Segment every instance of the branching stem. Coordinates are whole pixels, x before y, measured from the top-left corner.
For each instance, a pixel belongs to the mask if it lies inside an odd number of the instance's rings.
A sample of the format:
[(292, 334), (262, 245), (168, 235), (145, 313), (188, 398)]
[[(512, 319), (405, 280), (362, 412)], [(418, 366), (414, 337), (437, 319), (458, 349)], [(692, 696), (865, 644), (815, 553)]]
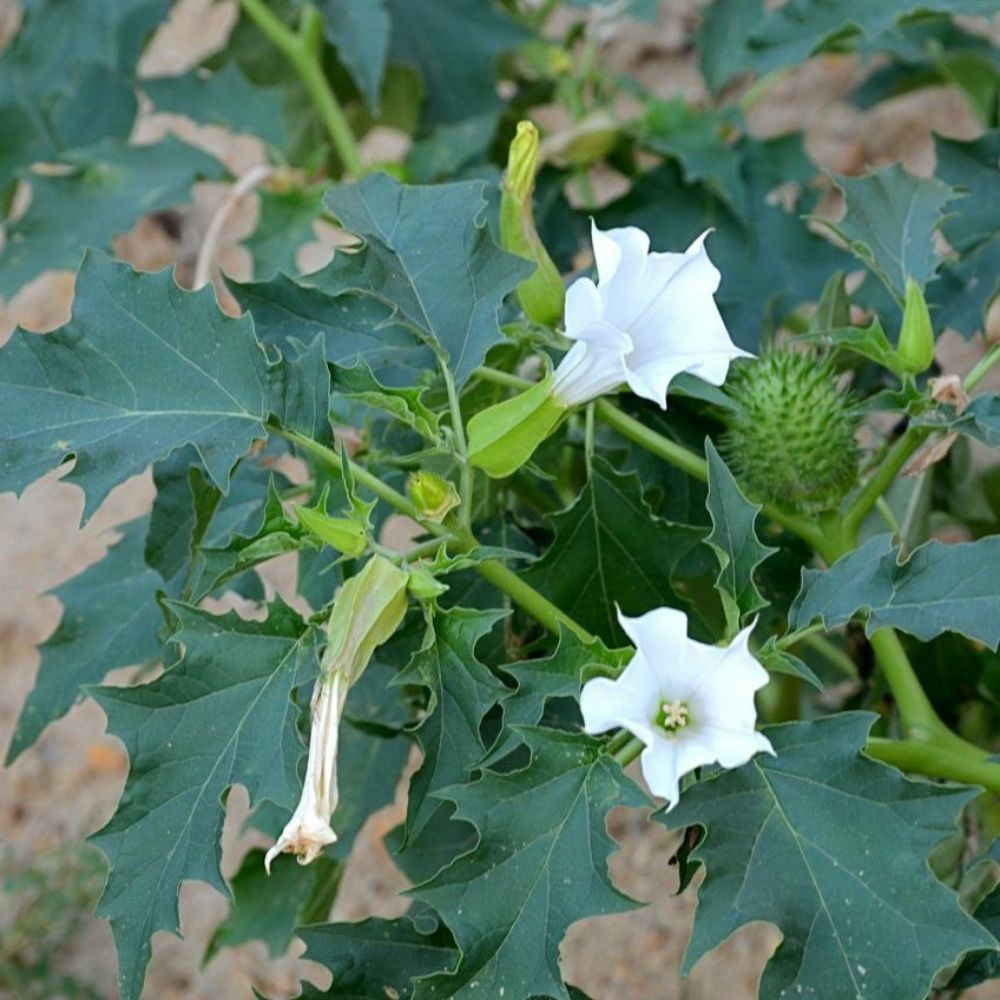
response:
[(322, 64), (322, 18), (313, 6), (306, 6), (302, 12), (299, 32), (294, 32), (270, 10), (265, 0), (240, 0), (242, 8), (258, 27), (281, 52), (300, 78), (342, 164), (345, 176), (359, 178), (364, 169), (355, 137), (342, 108), (326, 77)]

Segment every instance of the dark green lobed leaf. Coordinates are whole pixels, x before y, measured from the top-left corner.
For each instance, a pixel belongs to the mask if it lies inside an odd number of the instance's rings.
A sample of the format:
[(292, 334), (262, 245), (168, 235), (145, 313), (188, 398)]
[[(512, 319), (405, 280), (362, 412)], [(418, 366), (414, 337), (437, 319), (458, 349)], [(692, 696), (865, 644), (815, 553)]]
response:
[(760, 543), (756, 533), (756, 519), (762, 507), (749, 501), (741, 492), (735, 479), (709, 438), (705, 438), (705, 447), (708, 466), (708, 494), (706, 505), (713, 521), (713, 532), (704, 540), (716, 553), (721, 568), (716, 587), (722, 598), (730, 631), (738, 630), (744, 619), (767, 605), (754, 581), (754, 573), (759, 565), (778, 550)]
[(142, 275), (99, 254), (88, 253), (79, 271), (72, 321), (60, 330), (41, 336), (18, 330), (0, 353), (0, 381), (6, 400), (0, 415), (0, 489), (19, 490), (72, 454), (77, 462), (68, 477), (86, 491), (84, 515), (88, 519), (114, 486), (189, 442), (197, 448), (211, 480), (225, 493), (231, 469), (255, 438), (265, 437), (267, 363), (248, 319), (232, 320), (219, 312), (211, 289), (191, 294), (178, 288), (170, 271)]
[(706, 831), (702, 844), (680, 853), (683, 885), (703, 862), (706, 868), (692, 935), (684, 960), (684, 972), (743, 925), (756, 920), (770, 921), (782, 931), (783, 941), (764, 971), (761, 996), (924, 997), (936, 972), (970, 949), (996, 946), (989, 934), (961, 909), (956, 895), (933, 877), (926, 858), (936, 843), (955, 831), (955, 814), (974, 792), (904, 779), (897, 771), (861, 756), (874, 715), (846, 713), (817, 721), (791, 723), (766, 730), (778, 756), (760, 755), (740, 769), (716, 772), (684, 793), (676, 810), (656, 817), (673, 828), (696, 824)]
[(397, 684), (417, 684), (429, 689), (428, 713), (415, 733), (425, 757), (410, 782), (406, 826), (407, 841), (417, 836), (440, 805), (431, 796), (442, 788), (467, 779), (470, 773), (480, 762), (486, 751), (480, 730), (483, 718), (505, 691), (504, 685), (475, 657), (475, 646), (502, 616), (503, 612), (478, 611), (456, 608), (436, 615), (424, 644), (397, 680)]
[(881, 628), (892, 626), (926, 641), (948, 630), (985, 643), (995, 650), (1000, 642), (1000, 618), (995, 614), (1000, 592), (1000, 578), (995, 571), (1000, 554), (1000, 536), (991, 536), (972, 542), (949, 545), (934, 540), (916, 549), (906, 562), (899, 564), (900, 549), (893, 546), (891, 535), (880, 535), (870, 539), (826, 570), (804, 570), (802, 590), (789, 613), (793, 629), (819, 619), (830, 629), (846, 623), (857, 614), (866, 615), (865, 628), (869, 635)]
[(366, 242), (358, 253), (337, 253), (328, 267), (310, 278), (310, 282), (333, 294), (354, 291), (371, 295), (395, 308), (399, 319), (413, 327), (423, 338), (443, 352), (459, 386), (484, 359), (488, 348), (502, 340), (497, 313), (502, 299), (532, 272), (533, 265), (498, 248), (486, 222), (486, 186), (481, 180), (419, 187), (402, 185), (386, 175), (376, 173), (355, 184), (342, 185), (327, 192), (326, 203), (346, 228)]
[(859, 178), (837, 177), (836, 182), (846, 200), (846, 215), (837, 223), (827, 223), (873, 271), (899, 301), (903, 300), (907, 278), (912, 278), (922, 287), (935, 276), (940, 262), (934, 243), (934, 235), (944, 219), (943, 207), (955, 197), (955, 191), (946, 184), (933, 178), (917, 178), (895, 164)]
[(55, 631), (40, 648), (41, 658), (37, 679), (19, 715), (7, 756), (8, 765), (36, 741), (45, 727), (62, 716), (80, 699), (82, 686), (100, 682), (109, 671), (152, 659), (161, 651), (157, 635), (163, 620), (155, 598), (164, 581), (144, 560), (144, 543), (150, 518), (145, 517), (122, 526), (122, 536), (100, 560), (52, 592), (63, 606), (62, 618)]
[(551, 517), (556, 535), (546, 554), (525, 573), (523, 577), (579, 623), (611, 643), (624, 644), (624, 638), (617, 621), (616, 604), (625, 614), (635, 616), (660, 605), (681, 603), (671, 584), (671, 575), (682, 559), (707, 534), (703, 528), (674, 524), (653, 516), (642, 496), (636, 475), (620, 475), (602, 458), (596, 456), (591, 476), (580, 495), (569, 508)]
[(174, 639), (184, 644), (184, 658), (153, 683), (131, 688), (100, 687), (88, 691), (108, 715), (108, 731), (123, 741), (131, 761), (128, 782), (114, 817), (91, 839), (107, 856), (112, 870), (97, 912), (110, 920), (118, 952), (120, 993), (125, 1000), (138, 1000), (151, 951), (150, 938), (157, 930), (178, 930), (177, 894), (183, 880), (199, 879), (226, 893), (218, 868), (225, 793), (234, 783), (244, 785), (254, 806), (266, 798), (285, 808), (292, 808), (301, 789), (298, 766), (303, 750), (296, 724), (298, 713), (291, 691), (312, 679), (316, 670), (316, 638), (296, 614), (278, 600), (265, 621), (245, 621), (231, 613), (217, 617), (187, 605), (169, 604), (181, 627)]
[(584, 735), (526, 727), (520, 733), (533, 754), (529, 766), (512, 773), (487, 772), (478, 781), (444, 790), (441, 795), (457, 804), (456, 817), (472, 823), (479, 832), (478, 846), (414, 891), (416, 897), (434, 907), (450, 927), (463, 954), (455, 973), (434, 975), (417, 983), (414, 1000), (492, 996), (567, 998), (558, 965), (559, 942), (570, 925), (583, 917), (621, 912), (635, 905), (613, 887), (607, 872), (607, 860), (616, 845), (606, 832), (606, 814), (616, 806), (644, 807), (649, 801), (612, 758), (601, 752), (600, 743)]
[(458, 953), (451, 936), (443, 927), (428, 934), (422, 932), (407, 918), (392, 920), (372, 918), (358, 923), (334, 923), (303, 928), (299, 933), (307, 945), (306, 957), (329, 968), (333, 974), (333, 984), (325, 991), (307, 984), (302, 994), (303, 1000), (320, 1000), (324, 998), (343, 1000), (385, 1000), (390, 997), (406, 1000), (413, 996), (411, 980), (450, 970), (458, 960)]

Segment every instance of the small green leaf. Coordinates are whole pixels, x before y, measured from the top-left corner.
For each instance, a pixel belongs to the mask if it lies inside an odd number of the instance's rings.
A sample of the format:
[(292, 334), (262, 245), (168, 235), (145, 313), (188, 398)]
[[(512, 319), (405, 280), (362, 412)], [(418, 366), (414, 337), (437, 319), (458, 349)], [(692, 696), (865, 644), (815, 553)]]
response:
[(142, 275), (99, 254), (87, 253), (78, 275), (71, 322), (60, 330), (41, 336), (18, 330), (0, 353), (0, 381), (6, 402), (0, 413), (0, 489), (19, 490), (71, 455), (77, 462), (67, 478), (81, 486), (86, 494), (84, 516), (88, 519), (114, 486), (186, 443), (196, 446), (211, 480), (225, 493), (233, 465), (256, 438), (265, 437), (267, 363), (248, 319), (231, 320), (219, 311), (210, 288), (193, 294), (178, 288), (170, 270)]
[(917, 178), (895, 164), (859, 178), (836, 177), (835, 182), (845, 196), (846, 214), (838, 223), (824, 222), (848, 243), (853, 252), (875, 273), (899, 302), (903, 301), (907, 279), (911, 278), (922, 286), (934, 278), (940, 262), (934, 243), (934, 235), (944, 220), (943, 207), (956, 196), (954, 190), (935, 178)]
[(676, 607), (681, 601), (671, 585), (671, 577), (683, 558), (706, 535), (705, 529), (672, 523), (653, 516), (642, 495), (637, 475), (620, 475), (602, 458), (595, 456), (591, 476), (580, 495), (569, 508), (551, 517), (556, 537), (543, 556), (523, 577), (575, 620), (610, 643), (623, 646), (627, 642), (617, 622), (616, 605), (626, 614), (634, 616), (666, 603)]
[(817, 721), (793, 723), (765, 730), (778, 756), (759, 755), (749, 764), (734, 770), (717, 770), (684, 792), (676, 809), (655, 818), (675, 829), (696, 824), (706, 832), (699, 845), (680, 852), (682, 886), (687, 884), (702, 862), (707, 870), (683, 967), (685, 975), (701, 957), (746, 924), (763, 919), (779, 927), (784, 939), (763, 973), (761, 996), (882, 997), (925, 997), (937, 971), (970, 949), (996, 946), (990, 935), (962, 910), (955, 893), (934, 879), (926, 860), (935, 844), (955, 831), (955, 815), (975, 792), (904, 779), (897, 771), (861, 756), (874, 715), (847, 713)]
[(390, 997), (407, 1000), (414, 995), (410, 981), (452, 969), (457, 961), (458, 953), (450, 933), (441, 926), (429, 934), (421, 933), (409, 918), (393, 920), (371, 918), (358, 923), (334, 923), (303, 928), (298, 934), (306, 943), (306, 958), (321, 963), (333, 973), (333, 984), (325, 992), (307, 983), (301, 997), (305, 1000), (335, 1000), (385, 1000)]
[(899, 356), (885, 333), (880, 320), (876, 315), (868, 327), (846, 326), (803, 335), (796, 339), (800, 342), (818, 343), (851, 351), (869, 359), (899, 376), (903, 376), (906, 370)]
[(385, 411), (429, 441), (437, 441), (440, 436), (438, 415), (422, 402), (424, 388), (393, 388), (381, 384), (365, 361), (361, 360), (353, 367), (335, 366), (333, 374), (333, 389), (337, 394)]
[(422, 187), (403, 186), (385, 174), (375, 174), (357, 183), (335, 187), (326, 196), (327, 205), (347, 229), (365, 241), (365, 247), (356, 253), (337, 253), (328, 267), (310, 278), (310, 282), (335, 295), (349, 291), (366, 293), (397, 309), (399, 318), (444, 353), (460, 386), (484, 360), (487, 349), (503, 338), (496, 316), (502, 299), (532, 272), (533, 265), (498, 248), (486, 222), (486, 186), (481, 180)]
[(917, 548), (905, 562), (899, 563), (900, 549), (893, 545), (891, 534), (875, 536), (825, 570), (804, 570), (802, 589), (789, 613), (792, 628), (801, 628), (818, 619), (829, 629), (846, 623), (856, 615), (864, 615), (866, 634), (892, 626), (926, 641), (946, 631), (953, 631), (996, 648), (1000, 642), (1000, 618), (994, 612), (1000, 597), (1000, 579), (995, 571), (1000, 554), (1000, 536), (986, 537), (973, 542), (948, 545), (935, 540)]
[(936, 176), (963, 195), (956, 202), (952, 215), (944, 221), (942, 230), (950, 245), (964, 253), (981, 243), (994, 237), (1000, 228), (1000, 130), (993, 129), (978, 139), (966, 142), (935, 136)]
[(80, 699), (82, 686), (100, 682), (110, 670), (141, 663), (158, 655), (160, 646), (156, 633), (164, 621), (154, 598), (164, 582), (156, 571), (147, 567), (142, 554), (149, 519), (144, 517), (122, 527), (122, 538), (111, 546), (104, 558), (52, 592), (64, 607), (59, 626), (40, 648), (41, 658), (37, 679), (19, 715), (7, 756), (8, 765), (36, 741), (45, 727), (62, 716)]
[(268, 484), (267, 499), (260, 525), (252, 535), (235, 535), (225, 545), (217, 547), (205, 546), (200, 549), (200, 559), (193, 577), (191, 600), (198, 602), (238, 575), (274, 557), (306, 548), (319, 548), (321, 544), (308, 530), (286, 515), (272, 477)]
[(769, 671), (773, 673), (780, 673), (801, 678), (821, 692), (824, 688), (822, 682), (812, 669), (801, 659), (776, 646), (776, 636), (772, 636), (754, 654), (755, 658)]
[(607, 869), (608, 857), (617, 847), (606, 831), (606, 814), (616, 806), (646, 807), (648, 799), (595, 740), (584, 735), (525, 727), (520, 734), (532, 752), (530, 765), (513, 773), (486, 772), (478, 781), (444, 790), (441, 795), (456, 804), (456, 818), (472, 823), (480, 834), (476, 847), (413, 892), (418, 898), (436, 908), (452, 931), (463, 956), (454, 973), (436, 975), (417, 982), (414, 999), (541, 996), (567, 998), (559, 967), (559, 944), (569, 925), (584, 917), (622, 912), (636, 906), (613, 887)]
[(436, 614), (423, 647), (416, 653), (408, 667), (396, 680), (396, 684), (419, 684), (429, 691), (428, 712), (415, 734), (424, 753), (423, 762), (410, 781), (406, 834), (407, 841), (417, 837), (441, 803), (430, 797), (445, 786), (466, 780), (486, 751), (480, 731), (481, 720), (505, 691), (504, 685), (475, 657), (475, 646), (502, 616), (503, 612), (484, 612), (457, 608)]
[(304, 750), (296, 726), (298, 710), (291, 698), (293, 689), (310, 681), (316, 672), (316, 637), (281, 600), (272, 605), (266, 621), (246, 621), (231, 613), (218, 617), (190, 606), (172, 603), (170, 608), (182, 627), (173, 640), (183, 644), (185, 657), (154, 682), (132, 688), (96, 687), (89, 691), (108, 716), (108, 731), (123, 741), (131, 761), (128, 782), (114, 817), (91, 839), (107, 856), (112, 868), (98, 912), (110, 920), (119, 956), (119, 986), (123, 1000), (138, 1000), (151, 951), (150, 938), (158, 930), (178, 931), (178, 893), (183, 880), (199, 879), (226, 893), (218, 868), (225, 796), (232, 784), (244, 785), (254, 806), (264, 798), (291, 809), (301, 790), (297, 767)]
[(708, 469), (708, 494), (706, 505), (713, 523), (713, 532), (704, 540), (716, 553), (721, 569), (715, 585), (722, 599), (729, 631), (735, 634), (747, 617), (768, 605), (754, 582), (754, 574), (758, 566), (778, 549), (761, 544), (756, 533), (756, 519), (763, 506), (748, 501), (710, 439), (706, 438), (705, 447)]

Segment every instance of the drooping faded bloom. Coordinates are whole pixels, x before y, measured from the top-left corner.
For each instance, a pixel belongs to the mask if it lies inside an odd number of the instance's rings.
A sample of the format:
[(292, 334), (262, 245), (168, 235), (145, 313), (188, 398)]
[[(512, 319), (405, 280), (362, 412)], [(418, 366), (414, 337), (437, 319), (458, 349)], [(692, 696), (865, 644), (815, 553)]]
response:
[(726, 768), (741, 766), (759, 752), (775, 753), (768, 739), (755, 730), (756, 714), (753, 694), (768, 682), (768, 673), (750, 654), (748, 642), (752, 626), (740, 632), (728, 647), (710, 646), (687, 638), (687, 615), (672, 608), (658, 608), (634, 619), (619, 614), (620, 623), (635, 646), (635, 654), (618, 679), (597, 678), (584, 685), (580, 700), (585, 732), (595, 735), (621, 726), (646, 745), (640, 757), (643, 776), (652, 793), (666, 799), (670, 809), (679, 801), (681, 777), (695, 768), (715, 762)]
[(283, 852), (294, 853), (302, 865), (311, 862), (337, 838), (330, 821), (338, 801), (337, 758), (341, 717), (349, 689), (359, 679), (376, 648), (392, 636), (406, 614), (409, 574), (380, 555), (374, 555), (362, 570), (344, 584), (337, 596), (327, 624), (327, 642), (311, 702), (311, 726), (307, 767), (300, 801), (278, 839), (264, 857), (268, 873), (274, 857)]
[(665, 408), (669, 384), (679, 374), (686, 371), (714, 385), (724, 383), (731, 360), (750, 355), (733, 344), (713, 298), (720, 282), (720, 273), (710, 260), (704, 246), (707, 232), (698, 237), (684, 253), (649, 253), (649, 236), (636, 226), (602, 231), (594, 224), (591, 230), (599, 283), (581, 277), (567, 290), (564, 331), (575, 343), (556, 369), (552, 394), (567, 406), (577, 406), (626, 384), (634, 393)]

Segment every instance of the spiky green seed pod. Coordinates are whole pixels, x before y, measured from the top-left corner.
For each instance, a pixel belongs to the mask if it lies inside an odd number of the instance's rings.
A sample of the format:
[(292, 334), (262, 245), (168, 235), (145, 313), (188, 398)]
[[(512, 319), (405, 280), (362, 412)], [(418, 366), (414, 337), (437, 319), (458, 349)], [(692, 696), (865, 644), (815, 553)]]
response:
[(791, 511), (816, 512), (835, 507), (856, 481), (859, 455), (855, 435), (858, 420), (847, 394), (838, 387), (830, 361), (805, 352), (775, 351), (740, 365), (727, 389), (735, 403), (724, 445), (727, 459), (747, 493), (755, 500), (774, 503)]

